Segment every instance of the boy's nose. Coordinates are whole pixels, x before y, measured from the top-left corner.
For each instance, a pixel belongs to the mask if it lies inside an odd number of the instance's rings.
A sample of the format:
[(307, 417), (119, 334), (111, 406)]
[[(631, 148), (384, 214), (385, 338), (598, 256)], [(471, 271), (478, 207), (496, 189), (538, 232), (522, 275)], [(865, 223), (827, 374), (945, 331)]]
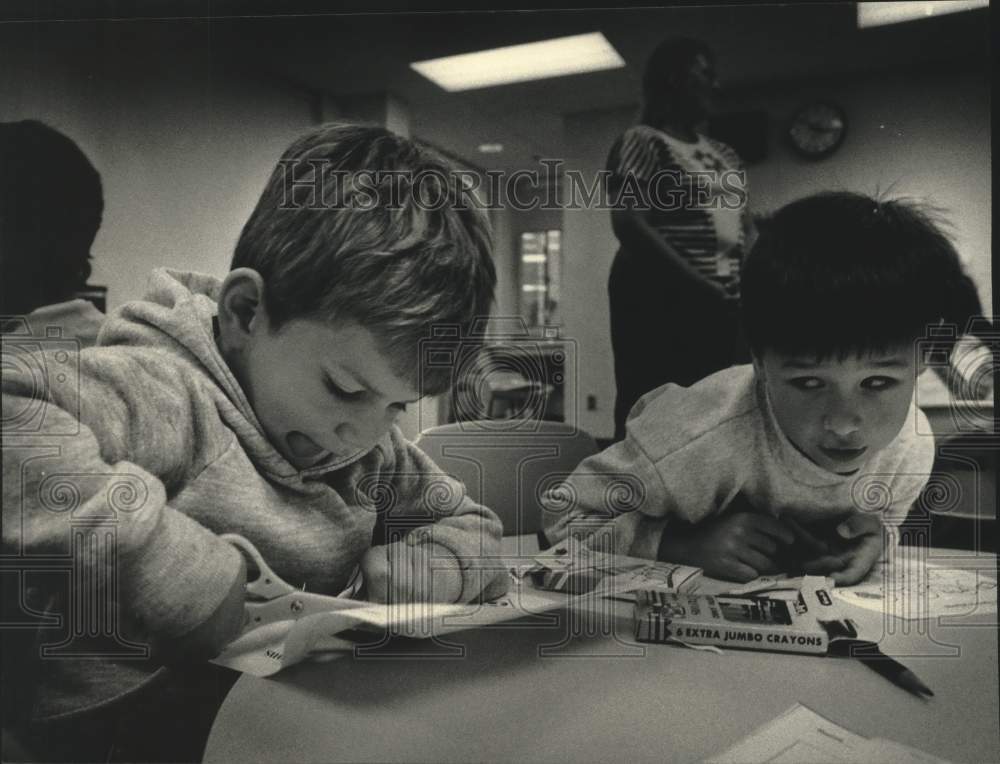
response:
[(336, 427), (335, 432), (340, 440), (354, 449), (368, 448), (375, 444), (389, 429), (396, 416), (387, 416), (373, 414), (369, 416), (357, 416), (348, 421), (342, 423)]
[(841, 408), (826, 413), (823, 417), (822, 423), (825, 430), (834, 434), (839, 437), (845, 437), (857, 431), (860, 427), (860, 418), (855, 412)]

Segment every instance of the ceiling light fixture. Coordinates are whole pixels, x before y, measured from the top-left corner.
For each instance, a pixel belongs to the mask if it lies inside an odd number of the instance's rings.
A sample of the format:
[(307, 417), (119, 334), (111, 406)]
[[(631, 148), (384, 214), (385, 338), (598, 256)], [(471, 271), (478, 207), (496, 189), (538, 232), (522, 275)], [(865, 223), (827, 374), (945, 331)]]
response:
[(862, 28), (899, 23), (920, 18), (924, 18), (987, 7), (989, 3), (988, 0), (939, 0), (932, 2), (857, 2), (857, 27)]
[(411, 68), (447, 91), (454, 92), (499, 85), (623, 67), (625, 63), (601, 32), (594, 32), (434, 59), (411, 63)]

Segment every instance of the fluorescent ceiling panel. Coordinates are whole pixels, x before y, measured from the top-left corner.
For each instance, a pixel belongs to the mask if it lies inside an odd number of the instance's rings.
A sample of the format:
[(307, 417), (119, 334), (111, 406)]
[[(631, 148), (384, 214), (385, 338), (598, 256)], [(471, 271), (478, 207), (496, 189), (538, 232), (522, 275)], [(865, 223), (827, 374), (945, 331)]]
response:
[(623, 67), (626, 63), (600, 32), (594, 32), (531, 43), (515, 45), (412, 63), (411, 68), (449, 92), (453, 92), (499, 85)]
[(936, 0), (924, 2), (857, 2), (857, 19), (859, 28), (893, 24), (911, 20), (976, 9), (989, 6), (988, 0)]

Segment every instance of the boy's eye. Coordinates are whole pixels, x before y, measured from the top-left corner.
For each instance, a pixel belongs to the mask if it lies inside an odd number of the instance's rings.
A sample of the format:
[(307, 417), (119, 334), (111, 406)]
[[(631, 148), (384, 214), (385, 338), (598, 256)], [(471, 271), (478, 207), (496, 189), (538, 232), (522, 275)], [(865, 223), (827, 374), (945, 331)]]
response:
[(861, 384), (864, 389), (880, 391), (892, 388), (899, 384), (898, 380), (890, 377), (878, 376), (866, 378)]
[(814, 390), (822, 387), (822, 382), (819, 378), (813, 377), (798, 377), (789, 380), (788, 382), (797, 389), (802, 390)]
[(360, 399), (364, 394), (364, 389), (352, 391), (348, 391), (339, 386), (331, 378), (326, 378), (325, 383), (328, 390), (335, 396), (343, 400), (351, 401)]

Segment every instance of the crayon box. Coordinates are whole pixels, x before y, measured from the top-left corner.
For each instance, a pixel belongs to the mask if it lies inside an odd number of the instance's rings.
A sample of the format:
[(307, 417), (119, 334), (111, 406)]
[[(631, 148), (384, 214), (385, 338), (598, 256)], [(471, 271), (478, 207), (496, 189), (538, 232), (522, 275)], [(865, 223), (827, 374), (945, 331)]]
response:
[(832, 596), (825, 577), (805, 576), (799, 590), (775, 590), (743, 595), (713, 595), (641, 590), (636, 592), (635, 617), (635, 638), (642, 642), (679, 642), (688, 644), (803, 653), (826, 654), (832, 640), (857, 638), (857, 629), (851, 621), (840, 616), (837, 602)]

